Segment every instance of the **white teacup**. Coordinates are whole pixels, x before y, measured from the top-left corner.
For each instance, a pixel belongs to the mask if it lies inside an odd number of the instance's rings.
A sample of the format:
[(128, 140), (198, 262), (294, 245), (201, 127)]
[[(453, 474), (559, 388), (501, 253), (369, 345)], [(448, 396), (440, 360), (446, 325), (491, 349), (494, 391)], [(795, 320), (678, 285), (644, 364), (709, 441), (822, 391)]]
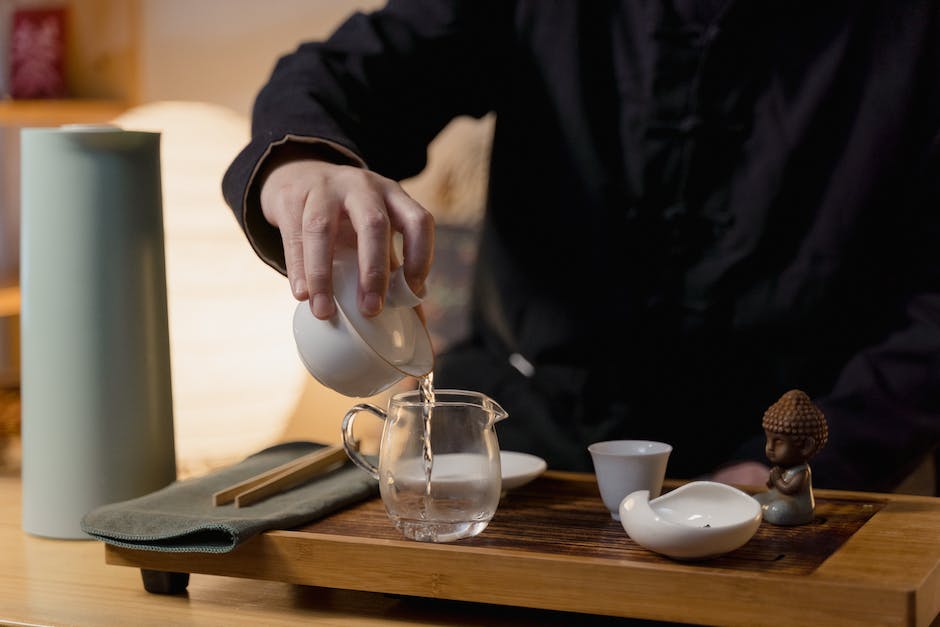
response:
[(666, 443), (644, 440), (612, 440), (592, 444), (587, 448), (592, 457), (601, 498), (614, 520), (620, 520), (620, 503), (631, 493), (641, 490), (647, 490), (651, 499), (659, 496), (665, 477), (665, 473), (672, 446)]
[(320, 383), (341, 394), (352, 397), (369, 397), (387, 389), (406, 376), (418, 378), (425, 376), (433, 369), (433, 351), (428, 331), (413, 308), (422, 301), (410, 289), (404, 279), (402, 267), (392, 273), (383, 311), (373, 318), (366, 318), (359, 310), (357, 302), (358, 264), (355, 249), (341, 249), (336, 252), (333, 267), (333, 287), (337, 313), (328, 320), (320, 320), (311, 313), (308, 301), (299, 302), (294, 312), (293, 331), (299, 355), (306, 368)]

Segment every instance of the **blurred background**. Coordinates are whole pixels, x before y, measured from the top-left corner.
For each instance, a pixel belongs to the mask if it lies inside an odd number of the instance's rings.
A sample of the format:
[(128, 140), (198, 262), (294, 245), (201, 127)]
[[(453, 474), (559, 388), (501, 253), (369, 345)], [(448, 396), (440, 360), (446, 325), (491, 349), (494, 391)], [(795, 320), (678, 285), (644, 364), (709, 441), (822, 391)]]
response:
[[(127, 129), (161, 131), (169, 313), (177, 456), (181, 477), (237, 460), (271, 443), (295, 439), (340, 442), (339, 424), (346, 409), (357, 401), (325, 390), (305, 372), (297, 357), (289, 324), (294, 305), (285, 279), (255, 257), (221, 196), (220, 181), (225, 168), (248, 139), (251, 103), (278, 58), (304, 40), (326, 37), (350, 12), (377, 8), (384, 3), (373, 0), (25, 0), (0, 0), (0, 468), (15, 471), (18, 465), (19, 403), (19, 129), (27, 127), (82, 123), (116, 123)], [(455, 120), (431, 145), (427, 170), (402, 185), (436, 215), (438, 244), (426, 310), (435, 347), (438, 352), (463, 333), (476, 230), (482, 211), (492, 118)], [(379, 424), (363, 444), (377, 436)], [(385, 395), (370, 400), (383, 404)]]

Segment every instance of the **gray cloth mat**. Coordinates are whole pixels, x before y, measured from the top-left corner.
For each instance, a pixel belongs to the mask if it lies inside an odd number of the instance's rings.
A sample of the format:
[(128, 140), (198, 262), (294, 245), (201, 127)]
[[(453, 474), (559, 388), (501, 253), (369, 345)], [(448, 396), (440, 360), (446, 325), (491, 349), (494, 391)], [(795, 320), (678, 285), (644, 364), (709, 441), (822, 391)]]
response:
[(325, 516), (351, 504), (373, 497), (378, 493), (377, 482), (367, 473), (350, 463), (297, 487), (246, 507), (238, 508), (233, 504), (214, 506), (211, 499), (214, 493), (315, 450), (323, 445), (307, 442), (291, 442), (267, 448), (230, 467), (218, 470), (201, 477), (175, 482), (155, 492), (130, 500), (104, 505), (86, 514), (81, 523), (83, 531), (95, 538), (116, 546), (166, 552), (226, 553), (262, 531), (276, 528), (288, 529)]

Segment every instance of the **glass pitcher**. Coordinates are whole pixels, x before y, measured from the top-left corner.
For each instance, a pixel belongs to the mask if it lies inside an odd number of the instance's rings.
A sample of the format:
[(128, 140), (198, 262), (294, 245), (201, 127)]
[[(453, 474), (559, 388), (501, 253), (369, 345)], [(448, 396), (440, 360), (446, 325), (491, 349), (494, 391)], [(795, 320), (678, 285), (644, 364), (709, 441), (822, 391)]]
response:
[[(397, 394), (390, 399), (387, 412), (370, 404), (358, 404), (347, 412), (342, 425), (344, 448), (355, 463), (378, 479), (381, 497), (389, 517), (406, 538), (428, 542), (447, 542), (476, 535), (485, 529), (497, 509), (501, 492), (501, 473), (499, 447), (494, 425), (508, 415), (495, 401), (480, 393), (457, 390), (435, 390), (429, 403), (418, 389)], [(377, 465), (359, 453), (353, 433), (355, 417), (364, 410), (384, 420)]]

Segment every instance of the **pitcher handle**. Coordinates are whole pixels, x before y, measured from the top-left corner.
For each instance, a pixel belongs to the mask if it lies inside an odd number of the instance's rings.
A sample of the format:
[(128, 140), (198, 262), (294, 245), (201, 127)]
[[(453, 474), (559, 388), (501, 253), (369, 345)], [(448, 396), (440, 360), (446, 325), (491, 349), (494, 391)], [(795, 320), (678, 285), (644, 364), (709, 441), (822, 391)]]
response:
[(345, 414), (342, 424), (342, 428), (343, 446), (349, 458), (359, 467), (372, 475), (375, 479), (379, 480), (379, 472), (378, 468), (361, 455), (356, 444), (356, 440), (353, 436), (353, 428), (354, 420), (357, 414), (362, 411), (366, 411), (373, 414), (384, 421), (387, 417), (386, 413), (381, 409), (370, 404), (363, 403), (354, 406)]

